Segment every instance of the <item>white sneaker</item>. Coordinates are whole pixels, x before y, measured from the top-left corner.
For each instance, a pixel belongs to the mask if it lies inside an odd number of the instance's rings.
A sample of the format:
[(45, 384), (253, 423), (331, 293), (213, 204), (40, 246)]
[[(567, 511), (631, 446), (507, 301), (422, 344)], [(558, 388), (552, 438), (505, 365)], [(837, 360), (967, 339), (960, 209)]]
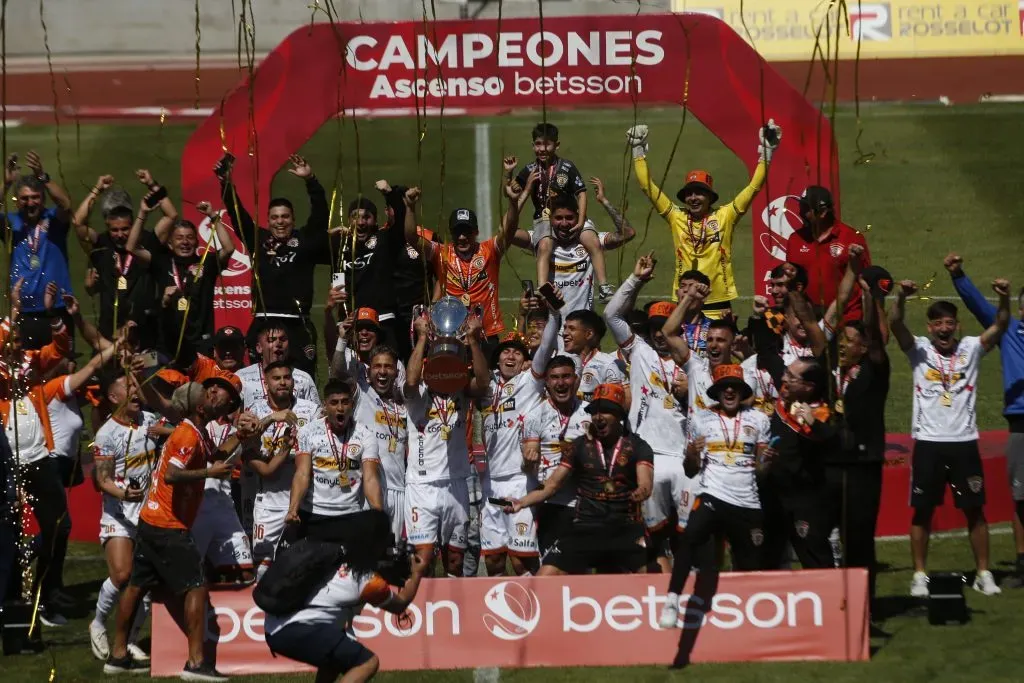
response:
[(677, 628), (679, 615), (679, 596), (671, 593), (666, 598), (666, 602), (662, 609), (659, 620), (659, 627), (663, 629), (672, 629)]
[(141, 662), (150, 662), (150, 656), (139, 646), (135, 643), (130, 643), (126, 646), (130, 656), (135, 660)]
[(61, 614), (55, 610), (51, 609), (41, 608), (38, 613), (39, 620), (45, 625), (49, 627), (62, 627), (68, 624), (68, 620)]
[(929, 597), (929, 580), (927, 574), (921, 571), (916, 571), (913, 575), (910, 592), (911, 596), (917, 598), (925, 598)]
[(109, 643), (108, 636), (105, 625), (92, 621), (89, 625), (89, 629), (90, 643), (92, 652), (97, 659), (105, 662), (109, 656)]
[(996, 595), (1002, 593), (1001, 588), (997, 585), (991, 572), (986, 570), (977, 573), (973, 586), (974, 590), (988, 596)]

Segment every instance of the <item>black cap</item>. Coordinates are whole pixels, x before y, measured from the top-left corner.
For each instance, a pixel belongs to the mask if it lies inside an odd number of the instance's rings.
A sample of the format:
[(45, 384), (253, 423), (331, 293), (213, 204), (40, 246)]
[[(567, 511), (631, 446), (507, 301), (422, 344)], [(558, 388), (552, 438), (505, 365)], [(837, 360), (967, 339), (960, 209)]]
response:
[(460, 208), (452, 211), (449, 221), (449, 228), (452, 233), (468, 230), (473, 232), (478, 231), (478, 221), (475, 212), (469, 209)]
[(806, 188), (799, 200), (801, 213), (811, 210), (817, 211), (826, 210), (831, 210), (834, 206), (832, 194), (827, 188), (815, 185), (811, 185)]
[(366, 197), (360, 197), (350, 203), (348, 209), (348, 214), (350, 215), (359, 209), (367, 211), (371, 215), (375, 217), (378, 215), (378, 210), (374, 202)]
[(499, 360), (502, 352), (507, 349), (512, 348), (518, 349), (526, 359), (530, 359), (531, 355), (530, 351), (522, 337), (516, 333), (512, 333), (511, 335), (507, 335), (494, 349), (491, 354), (490, 361), (490, 365), (493, 369), (498, 366)]
[(225, 326), (217, 330), (213, 337), (213, 343), (214, 347), (219, 347), (232, 344), (237, 344), (244, 345), (245, 340), (245, 336), (239, 328), (232, 326)]
[(894, 284), (891, 274), (881, 266), (873, 265), (863, 270), (861, 276), (869, 287), (872, 297), (879, 299), (884, 299), (892, 290)]

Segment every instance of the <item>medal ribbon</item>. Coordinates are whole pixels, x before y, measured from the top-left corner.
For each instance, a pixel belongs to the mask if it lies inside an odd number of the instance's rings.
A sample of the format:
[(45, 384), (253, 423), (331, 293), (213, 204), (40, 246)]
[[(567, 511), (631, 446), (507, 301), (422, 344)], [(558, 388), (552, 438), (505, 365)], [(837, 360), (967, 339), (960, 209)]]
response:
[(716, 410), (716, 416), (718, 417), (722, 431), (725, 444), (728, 452), (735, 452), (738, 444), (742, 419), (737, 415), (734, 419), (733, 439), (729, 441), (728, 428), (720, 412)]
[(176, 262), (172, 261), (172, 277), (178, 289), (182, 292), (182, 296), (186, 295), (185, 294), (185, 286), (184, 277), (180, 274)]
[(478, 254), (472, 256), (468, 265), (468, 274), (464, 277), (461, 264), (462, 260), (455, 251), (454, 246), (450, 246), (450, 261), (455, 263), (458, 273), (458, 278), (467, 297), (470, 293), (470, 289), (473, 282), (473, 278), (475, 274), (473, 271), (473, 261)]
[(392, 414), (389, 412), (387, 402), (382, 400), (378, 395), (377, 402), (384, 414), (385, 420), (389, 435), (397, 440), (400, 432), (400, 427), (399, 412), (396, 405), (394, 409), (394, 428), (391, 421)]
[(667, 396), (672, 396), (672, 390), (671, 385), (677, 375), (678, 367), (673, 366), (670, 380), (669, 374), (665, 367), (663, 360), (659, 356), (658, 361), (660, 370), (659, 371), (660, 376), (664, 384)]
[(956, 354), (951, 354), (949, 361), (949, 371), (947, 375), (944, 366), (943, 354), (936, 352), (936, 359), (942, 385), (944, 390), (949, 394), (951, 391), (956, 360)]
[(432, 397), (432, 404), (443, 426), (450, 429), (451, 427), (448, 422), (452, 411), (449, 408), (449, 402), (447, 398), (442, 401), (444, 407), (442, 408), (438, 403), (437, 397)]
[(617, 442), (609, 460), (605, 458), (603, 446), (599, 440), (595, 440), (595, 444), (603, 463), (607, 468), (607, 476), (611, 478), (614, 466), (622, 448), (624, 440), (621, 436)]
[(694, 232), (694, 224), (687, 214), (686, 224), (688, 237), (693, 245), (695, 259), (705, 246), (706, 246), (708, 239), (706, 222), (709, 216), (705, 216), (700, 222), (701, 231), (699, 240)]
[[(115, 267), (121, 277), (126, 277), (129, 271), (134, 258), (134, 254), (126, 254), (123, 264), (120, 255), (116, 252), (114, 252)], [(177, 285), (177, 278), (176, 283)]]
[(41, 243), (41, 236), (43, 224), (43, 220), (37, 223), (32, 232), (26, 231), (26, 240), (28, 243), (33, 256), (37, 256)]
[(555, 177), (558, 164), (558, 159), (556, 156), (549, 165), (547, 179), (542, 175), (542, 182), (537, 184), (537, 193), (539, 202), (543, 208), (548, 208), (550, 192), (550, 186)]
[[(335, 434), (333, 429), (328, 421), (324, 417), (327, 434), (328, 444), (330, 447), (332, 455), (339, 469), (339, 476), (343, 469), (347, 472), (347, 458), (348, 444), (352, 430), (346, 426), (346, 436), (349, 437), (342, 441), (340, 456), (335, 441), (339, 440)], [(345, 459), (344, 468), (342, 466), (342, 459)]]

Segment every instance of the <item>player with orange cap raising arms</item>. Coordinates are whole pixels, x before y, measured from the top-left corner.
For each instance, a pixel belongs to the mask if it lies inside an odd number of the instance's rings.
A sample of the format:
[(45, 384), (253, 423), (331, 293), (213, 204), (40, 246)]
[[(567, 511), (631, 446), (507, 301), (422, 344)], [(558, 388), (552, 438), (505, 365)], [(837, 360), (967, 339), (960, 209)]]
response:
[[(627, 130), (627, 140), (632, 149), (635, 173), (642, 190), (671, 228), (676, 258), (674, 282), (678, 282), (681, 274), (689, 270), (698, 270), (711, 278), (711, 292), (704, 304), (704, 314), (711, 318), (727, 317), (731, 312), (731, 303), (738, 295), (732, 267), (732, 242), (735, 225), (746, 212), (765, 181), (772, 156), (782, 137), (782, 129), (770, 120), (759, 131), (759, 160), (749, 184), (728, 204), (714, 209), (719, 196), (713, 188), (713, 177), (706, 170), (693, 170), (686, 174), (686, 182), (676, 195), (681, 205), (673, 204), (668, 197), (652, 180), (646, 161), (648, 125), (636, 125)], [(678, 297), (673, 290), (673, 301)]]

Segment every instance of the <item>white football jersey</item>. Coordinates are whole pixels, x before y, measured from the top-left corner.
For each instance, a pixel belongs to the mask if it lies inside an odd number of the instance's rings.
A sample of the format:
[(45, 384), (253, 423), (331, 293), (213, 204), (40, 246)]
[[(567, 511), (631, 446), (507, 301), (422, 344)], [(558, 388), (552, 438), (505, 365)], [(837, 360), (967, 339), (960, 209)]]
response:
[[(243, 384), (242, 393), (243, 408), (251, 411), (252, 407), (257, 401), (266, 400), (266, 388), (262, 366), (257, 363), (240, 369), (236, 374)], [(297, 398), (312, 402), (319, 406), (321, 402), (314, 379), (306, 372), (298, 368), (293, 368), (294, 394)]]
[(311, 421), (298, 431), (298, 449), (300, 453), (309, 454), (312, 460), (312, 473), (310, 485), (300, 507), (319, 516), (336, 516), (357, 512), (364, 508), (364, 497), (361, 466), (364, 461), (380, 461), (377, 452), (377, 440), (372, 430), (364, 424), (350, 425), (344, 439), (340, 438), (329, 428), (326, 417)]
[(373, 572), (357, 573), (351, 571), (347, 565), (341, 565), (299, 611), (285, 615), (266, 615), (264, 626), (265, 633), (272, 635), (292, 623), (308, 626), (326, 627), (332, 629), (344, 628), (361, 610), (364, 603), (379, 606), (388, 601), (392, 595), (391, 588), (381, 576)]
[[(141, 485), (144, 491), (148, 491), (160, 454), (156, 439), (147, 435), (148, 429), (161, 421), (157, 415), (144, 411), (140, 414), (138, 424), (130, 424), (111, 416), (96, 432), (94, 440), (94, 458), (111, 458), (114, 464), (114, 482), (120, 489), (127, 489), (132, 478)], [(105, 513), (118, 517), (122, 516), (132, 523), (137, 523), (143, 500), (132, 502), (121, 500), (103, 493), (103, 508)]]
[(535, 376), (531, 370), (525, 370), (509, 380), (503, 381), (496, 372), (492, 377), (487, 396), (477, 401), (481, 412), (488, 466), (488, 472), (491, 477), (501, 478), (520, 474), (522, 470), (522, 439), (525, 422), (528, 416), (540, 403), (544, 387), (544, 380)]
[(729, 417), (717, 410), (698, 409), (689, 419), (690, 439), (704, 438), (706, 442), (701, 458), (701, 469), (697, 479), (701, 492), (706, 493), (722, 501), (739, 507), (760, 509), (760, 505), (755, 467), (757, 445), (769, 443), (770, 437), (770, 420), (763, 412), (753, 409), (743, 409), (734, 417)]
[(911, 435), (915, 440), (945, 442), (960, 442), (978, 439), (976, 416), (977, 385), (981, 359), (986, 353), (978, 337), (964, 337), (950, 358), (939, 354), (927, 337), (916, 337), (914, 346), (907, 354), (912, 370), (914, 384), (912, 428)]
[[(290, 453), (272, 477), (266, 478), (261, 477), (257, 499), (262, 508), (272, 510), (287, 510), (289, 506), (291, 485), (295, 472), (294, 453)], [(277, 422), (268, 426), (261, 438), (260, 457), (266, 461), (270, 460), (277, 449), (287, 427), (287, 423)], [(295, 404), (291, 409), (297, 416), (300, 429), (321, 416), (320, 406), (304, 399), (296, 399)], [(255, 402), (248, 410), (261, 419), (275, 412), (264, 398)]]
[(455, 479), (464, 479), (471, 474), (467, 438), (467, 416), (472, 403), (463, 391), (450, 395), (436, 395), (422, 382), (411, 397), (407, 395), (409, 446), (406, 479), (407, 483), (420, 483), (443, 482)]
[(608, 383), (619, 384), (628, 386), (625, 362), (616, 354), (604, 352), (597, 350), (585, 359), (581, 356), (571, 355), (577, 366), (577, 374), (580, 378), (580, 383), (577, 395), (581, 400), (589, 402), (593, 398), (593, 393), (598, 385)]
[[(577, 240), (564, 246), (555, 239), (552, 253), (553, 261), (551, 272), (553, 282), (561, 291), (565, 302), (560, 312), (563, 317), (576, 310), (593, 310), (594, 290), (594, 272), (592, 260), (585, 247)], [(603, 247), (609, 232), (598, 233), (599, 242)], [(534, 231), (529, 231), (532, 244)]]
[(746, 380), (753, 390), (753, 407), (770, 417), (775, 411), (775, 403), (778, 398), (778, 394), (771, 376), (767, 371), (757, 367), (757, 355), (755, 354), (741, 362)]
[(395, 491), (404, 490), (405, 485), (408, 438), (408, 413), (405, 404), (390, 397), (383, 398), (373, 389), (360, 390), (355, 412), (355, 421), (371, 429), (377, 441), (377, 452), (384, 475), (382, 483), (387, 489)]
[[(208, 435), (211, 438), (213, 445), (217, 448), (221, 447), (237, 430), (230, 421), (224, 422), (220, 420), (215, 420), (208, 423), (205, 428)], [(231, 491), (231, 477), (220, 478), (208, 477), (205, 482), (204, 490), (218, 492), (230, 498), (232, 494)]]
[[(808, 358), (813, 356), (813, 350), (809, 345), (797, 343), (790, 335), (787, 331), (782, 334), (781, 350), (784, 366), (788, 367), (791, 363), (800, 358)], [(831, 341), (834, 336), (834, 331), (830, 326), (826, 325), (824, 320), (819, 320), (818, 327), (825, 333), (826, 341)]]
[[(531, 411), (526, 420), (523, 439), (524, 443), (532, 441), (539, 442), (540, 448), (540, 461), (537, 472), (537, 479), (540, 484), (546, 481), (558, 468), (562, 459), (562, 449), (578, 437), (584, 435), (589, 426), (591, 419), (585, 409), (588, 404), (577, 399), (572, 412), (567, 416), (563, 415), (548, 398)], [(547, 502), (564, 505), (573, 505), (576, 498), (575, 489), (571, 486), (564, 486)]]
[(680, 372), (672, 358), (663, 358), (642, 338), (633, 336), (627, 347), (623, 347), (623, 353), (630, 359), (630, 378), (631, 404), (629, 418), (633, 431), (650, 445), (655, 454), (682, 458), (684, 454), (686, 427), (686, 413), (671, 391), (672, 382)]

